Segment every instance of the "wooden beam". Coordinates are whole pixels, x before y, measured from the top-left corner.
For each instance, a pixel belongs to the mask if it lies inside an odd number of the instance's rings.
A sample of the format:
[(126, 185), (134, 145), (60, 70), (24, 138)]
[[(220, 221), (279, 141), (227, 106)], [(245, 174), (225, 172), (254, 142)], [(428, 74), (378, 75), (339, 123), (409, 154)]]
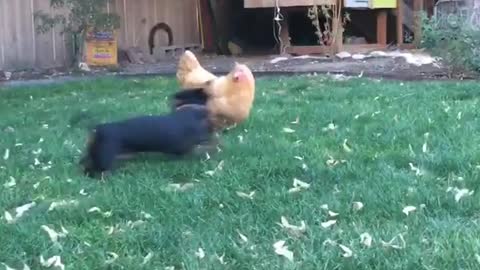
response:
[(387, 11), (384, 9), (382, 9), (377, 12), (377, 43), (382, 45), (386, 45), (387, 41)]
[(421, 17), (421, 13), (423, 10), (423, 0), (413, 0), (414, 22), (414, 43), (417, 48), (420, 46), (422, 32)]
[(411, 50), (415, 49), (415, 45), (412, 43), (405, 43), (398, 46), (400, 47), (398, 48), (406, 50)]
[(403, 10), (404, 0), (397, 0), (396, 17), (396, 33), (397, 45), (400, 46), (403, 44), (403, 25), (404, 21), (403, 14)]
[(384, 50), (387, 48), (386, 44), (380, 44), (376, 43), (378, 44), (344, 44), (343, 47), (343, 51), (346, 51), (353, 54), (356, 53), (365, 53), (378, 50)]
[[(281, 7), (305, 6), (322, 5), (333, 5), (335, 2), (335, 0), (278, 0), (278, 6)], [(267, 8), (276, 7), (276, 0), (244, 0), (244, 8)]]
[[(290, 54), (297, 55), (318, 54), (327, 55), (331, 54), (332, 50), (331, 46), (325, 46), (316, 45), (312, 46), (293, 46), (289, 47), (286, 51)], [(357, 45), (344, 44), (342, 50), (351, 53), (365, 53), (377, 50), (382, 50), (386, 49), (386, 45), (378, 44), (355, 44)]]
[(292, 46), (286, 49), (287, 54), (297, 55), (301, 55), (316, 54), (326, 55), (330, 54), (331, 50), (330, 46), (311, 45), (313, 46)]

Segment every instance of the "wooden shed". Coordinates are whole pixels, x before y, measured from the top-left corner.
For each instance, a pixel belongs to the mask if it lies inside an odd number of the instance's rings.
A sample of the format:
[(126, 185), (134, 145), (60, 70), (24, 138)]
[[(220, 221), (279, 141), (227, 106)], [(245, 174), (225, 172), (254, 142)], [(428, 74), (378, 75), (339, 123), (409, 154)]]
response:
[[(210, 0), (217, 3), (217, 6), (231, 6), (235, 3), (241, 2), (230, 8), (229, 12), (237, 19), (230, 23), (232, 29), (239, 28), (238, 25), (245, 25), (241, 33), (236, 35), (231, 33), (224, 38), (240, 44), (244, 47), (259, 47), (261, 37), (265, 39), (264, 44), (271, 46), (272, 40), (276, 43), (275, 49), (268, 51), (284, 52), (293, 54), (328, 53), (337, 50), (343, 50), (354, 52), (383, 49), (392, 44), (407, 48), (414, 47), (420, 36), (420, 12), (425, 9), (428, 14), (432, 14), (434, 0), (241, 0), (237, 1), (219, 0)], [(348, 13), (351, 20), (339, 31), (340, 36), (333, 39), (341, 41), (336, 42), (334, 47), (328, 45), (336, 33), (330, 32), (327, 43), (320, 44), (318, 32), (323, 31), (328, 32), (324, 26), (325, 22), (329, 20), (331, 30), (335, 23), (331, 18), (323, 15), (317, 20), (320, 27), (314, 28), (312, 19), (307, 16), (308, 12), (314, 5), (340, 8), (341, 12)], [(253, 40), (253, 36), (258, 36), (257, 40)], [(223, 25), (227, 23), (218, 23), (218, 18), (217, 25)]]
[[(72, 59), (72, 51), (69, 37), (61, 33), (60, 28), (45, 34), (39, 34), (34, 31), (34, 13), (39, 10), (43, 10), (52, 14), (54, 10), (50, 8), (50, 0), (0, 0), (0, 70), (13, 70), (37, 68), (50, 68), (68, 65)], [(121, 18), (121, 27), (118, 32), (118, 46), (120, 50), (135, 46), (140, 47), (143, 51), (148, 51), (148, 37), (150, 29), (156, 24), (162, 22), (167, 23), (172, 29), (174, 40), (174, 45), (200, 43), (199, 30), (197, 15), (198, 7), (197, 1), (191, 0), (115, 0), (107, 6), (108, 12), (116, 12)], [(162, 45), (167, 45), (167, 36), (159, 34), (157, 40)]]

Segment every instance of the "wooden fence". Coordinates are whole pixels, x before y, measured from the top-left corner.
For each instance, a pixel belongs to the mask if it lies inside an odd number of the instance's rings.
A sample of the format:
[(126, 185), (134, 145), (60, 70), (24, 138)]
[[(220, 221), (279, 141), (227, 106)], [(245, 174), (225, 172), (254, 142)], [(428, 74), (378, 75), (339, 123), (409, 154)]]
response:
[[(69, 35), (62, 35), (60, 27), (45, 34), (35, 33), (34, 12), (41, 10), (52, 13), (59, 12), (50, 8), (49, 0), (0, 0), (0, 69), (10, 70), (59, 67), (71, 63), (72, 57)], [(110, 12), (116, 12), (121, 18), (121, 25), (118, 42), (120, 50), (133, 46), (138, 46), (148, 53), (148, 37), (149, 31), (157, 22), (166, 22), (173, 30), (174, 44), (199, 43), (199, 36), (197, 16), (197, 5), (195, 0), (115, 0), (106, 8)], [(166, 35), (157, 34), (157, 42), (166, 45), (167, 41)]]

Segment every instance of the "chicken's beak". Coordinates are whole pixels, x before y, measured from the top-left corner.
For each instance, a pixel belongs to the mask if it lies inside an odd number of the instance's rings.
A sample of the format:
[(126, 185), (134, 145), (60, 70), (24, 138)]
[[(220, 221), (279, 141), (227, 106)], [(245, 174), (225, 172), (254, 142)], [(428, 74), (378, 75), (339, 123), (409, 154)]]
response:
[(238, 72), (236, 72), (233, 77), (234, 82), (238, 82), (240, 78), (240, 73)]
[(239, 81), (246, 75), (243, 70), (238, 70), (234, 72), (233, 77), (234, 82), (238, 82)]

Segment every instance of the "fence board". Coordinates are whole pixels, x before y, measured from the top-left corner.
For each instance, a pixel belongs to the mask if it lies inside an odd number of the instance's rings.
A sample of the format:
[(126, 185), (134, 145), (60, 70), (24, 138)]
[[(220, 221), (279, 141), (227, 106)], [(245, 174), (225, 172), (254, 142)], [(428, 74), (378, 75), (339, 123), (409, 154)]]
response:
[(5, 66), (12, 66), (16, 68), (17, 51), (16, 49), (17, 43), (17, 39), (15, 33), (14, 23), (15, 23), (14, 17), (15, 7), (15, 3), (7, 0), (3, 0), (2, 8), (0, 11), (2, 12), (1, 16), (3, 19), (3, 37), (4, 43), (4, 58)]
[[(61, 11), (51, 9), (49, 4), (50, 0), (0, 0), (0, 69), (10, 70), (31, 68), (35, 67), (42, 68), (49, 68), (62, 66), (70, 64), (72, 60), (72, 45), (70, 35), (62, 35), (60, 27), (45, 34), (36, 34), (33, 13), (40, 10), (46, 11), (51, 14), (61, 12)], [(163, 22), (169, 24), (173, 32), (175, 44), (181, 44), (199, 42), (199, 38), (196, 14), (196, 5), (194, 0), (115, 0), (109, 6), (109, 10), (121, 16), (121, 24), (118, 34), (118, 42), (120, 50), (133, 46), (139, 46), (143, 51), (148, 52), (148, 35), (150, 30), (156, 23)], [(156, 37), (156, 44), (167, 45), (167, 36), (163, 33), (159, 32)]]
[[(37, 57), (36, 62), (36, 66), (41, 67), (49, 68), (55, 63), (56, 57), (56, 52), (54, 49), (53, 43), (54, 39), (52, 30), (44, 34), (36, 33), (35, 48)], [(50, 12), (50, 8), (49, 1), (40, 1), (36, 0), (34, 3), (34, 10), (39, 11)]]
[(0, 70), (4, 68), (6, 66), (5, 57), (5, 46), (6, 42), (4, 40), (6, 36), (4, 28), (5, 24), (5, 19), (6, 19), (3, 13), (5, 9), (4, 0), (0, 0)]

